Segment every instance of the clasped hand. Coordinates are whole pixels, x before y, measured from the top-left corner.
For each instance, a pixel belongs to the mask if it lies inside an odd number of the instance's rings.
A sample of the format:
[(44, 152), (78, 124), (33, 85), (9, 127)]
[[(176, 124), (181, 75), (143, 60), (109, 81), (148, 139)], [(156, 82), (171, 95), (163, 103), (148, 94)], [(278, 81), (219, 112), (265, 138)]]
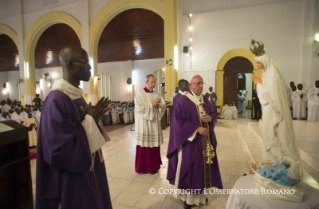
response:
[(92, 105), (90, 102), (86, 109), (86, 114), (87, 114), (93, 117), (93, 119), (97, 122), (102, 115), (110, 109), (110, 107), (108, 107), (108, 103), (110, 102), (108, 97), (102, 97), (97, 103), (95, 106), (92, 106)]
[(156, 106), (159, 107), (157, 106), (161, 103), (161, 99), (160, 98), (156, 98), (158, 99), (154, 99), (152, 102), (152, 105), (155, 106)]
[(252, 73), (251, 78), (255, 85), (260, 84), (258, 83), (262, 83), (262, 80), (254, 75)]

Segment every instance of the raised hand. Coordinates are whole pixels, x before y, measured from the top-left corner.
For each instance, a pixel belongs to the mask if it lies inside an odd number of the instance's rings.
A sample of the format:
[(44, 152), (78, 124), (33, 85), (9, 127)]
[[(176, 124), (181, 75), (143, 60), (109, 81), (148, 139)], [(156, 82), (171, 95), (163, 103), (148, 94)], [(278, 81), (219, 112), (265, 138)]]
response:
[(152, 103), (153, 106), (157, 106), (161, 103), (161, 99), (160, 98), (156, 98), (158, 99), (154, 99), (152, 102)]
[(108, 97), (102, 97), (97, 103), (95, 106), (92, 106), (90, 102), (88, 106), (87, 107), (87, 114), (92, 116), (96, 122), (97, 122), (102, 115), (111, 108), (109, 107), (108, 106), (109, 101)]

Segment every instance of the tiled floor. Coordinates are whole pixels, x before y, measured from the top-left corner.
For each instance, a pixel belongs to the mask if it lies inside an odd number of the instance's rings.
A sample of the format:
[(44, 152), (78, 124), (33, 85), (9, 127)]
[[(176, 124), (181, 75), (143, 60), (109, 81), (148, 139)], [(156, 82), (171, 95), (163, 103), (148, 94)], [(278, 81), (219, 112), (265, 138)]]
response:
[[(131, 208), (141, 209), (145, 208), (150, 209), (183, 209), (183, 204), (180, 199), (176, 199), (171, 195), (158, 194), (158, 188), (168, 189), (172, 187), (166, 179), (167, 167), (167, 161), (166, 154), (168, 142), (169, 128), (163, 131), (164, 139), (164, 143), (161, 147), (162, 165), (159, 173), (154, 175), (147, 174), (139, 175), (135, 172), (135, 148), (134, 131), (130, 131), (132, 127), (128, 126), (109, 133), (112, 140), (103, 147), (103, 151), (113, 207), (115, 209), (133, 209)], [(253, 138), (247, 127), (247, 123), (252, 121), (248, 119), (228, 120), (220, 119), (217, 124), (215, 130), (218, 142), (217, 153), (219, 161), (221, 175), (224, 188), (232, 188), (237, 179), (245, 173), (250, 173), (249, 165), (250, 159), (250, 154), (247, 150), (243, 137), (249, 139)], [(226, 207), (228, 195), (210, 195), (208, 205), (203, 205), (194, 208), (221, 209)], [(306, 182), (319, 189), (319, 183), (310, 176), (305, 175)], [(32, 179), (35, 180), (35, 160), (31, 161), (32, 171)], [(152, 187), (156, 192), (153, 196), (149, 191)], [(35, 183), (33, 187), (35, 190)]]

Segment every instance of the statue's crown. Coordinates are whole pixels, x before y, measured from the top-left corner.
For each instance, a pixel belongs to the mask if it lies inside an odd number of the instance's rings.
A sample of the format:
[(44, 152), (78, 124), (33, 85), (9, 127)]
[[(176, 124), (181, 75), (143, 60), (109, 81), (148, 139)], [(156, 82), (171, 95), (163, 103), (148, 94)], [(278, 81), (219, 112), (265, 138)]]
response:
[(264, 48), (264, 44), (263, 43), (259, 41), (256, 41), (253, 39), (252, 38), (250, 48), (251, 52), (257, 56), (261, 56), (261, 55), (265, 54)]

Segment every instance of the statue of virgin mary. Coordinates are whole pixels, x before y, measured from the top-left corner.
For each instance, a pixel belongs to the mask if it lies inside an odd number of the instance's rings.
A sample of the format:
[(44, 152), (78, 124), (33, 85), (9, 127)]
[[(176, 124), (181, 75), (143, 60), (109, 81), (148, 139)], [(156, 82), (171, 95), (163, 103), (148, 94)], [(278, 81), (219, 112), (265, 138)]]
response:
[(260, 102), (262, 106), (263, 116), (263, 164), (258, 170), (254, 177), (256, 186), (259, 190), (266, 189), (270, 189), (280, 191), (285, 191), (281, 189), (294, 189), (290, 194), (285, 194), (282, 192), (278, 194), (263, 194), (270, 198), (282, 199), (284, 200), (298, 202), (302, 201), (303, 195), (302, 189), (299, 185), (300, 181), (302, 181), (303, 175), (300, 156), (295, 134), (292, 123), (291, 113), (290, 113), (287, 95), (287, 91), (282, 73), (270, 56), (265, 52), (263, 43), (252, 40), (250, 50), (256, 55), (255, 60), (258, 68), (263, 70), (262, 80), (254, 75), (251, 76), (253, 81), (257, 87), (257, 91)]

